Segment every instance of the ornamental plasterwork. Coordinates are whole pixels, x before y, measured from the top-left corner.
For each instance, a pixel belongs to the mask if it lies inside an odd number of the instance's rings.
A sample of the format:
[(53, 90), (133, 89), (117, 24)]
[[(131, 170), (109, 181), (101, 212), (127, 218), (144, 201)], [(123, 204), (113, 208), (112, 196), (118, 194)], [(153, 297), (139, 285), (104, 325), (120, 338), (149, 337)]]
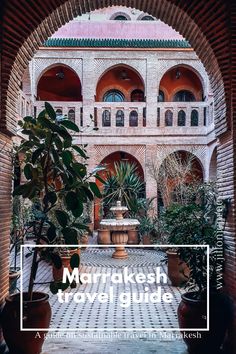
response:
[(145, 155), (146, 147), (143, 145), (95, 145), (94, 148), (95, 152), (94, 153), (97, 164), (101, 162), (104, 159), (111, 154), (115, 152), (122, 151), (127, 153), (133, 156), (138, 160), (142, 167), (145, 174)]
[(33, 69), (32, 67), (33, 73), (32, 73), (34, 85), (34, 94), (35, 92), (36, 94), (38, 81), (44, 72), (52, 66), (57, 65), (65, 65), (69, 67), (76, 72), (76, 73), (79, 77), (81, 82), (81, 85), (83, 85), (82, 79), (82, 59), (76, 59), (72, 58), (70, 59), (66, 59), (58, 57), (59, 58), (42, 58), (33, 60)]
[(122, 65), (122, 64), (130, 66), (130, 67), (135, 69), (141, 76), (145, 84), (146, 82), (146, 59), (136, 59), (110, 58), (104, 58), (102, 59), (94, 59), (94, 72), (96, 79), (94, 80), (98, 81), (102, 74), (108, 70), (106, 69), (108, 69), (116, 65)]
[(157, 145), (156, 155), (157, 157), (157, 164), (160, 165), (168, 155), (174, 152), (180, 151), (187, 151), (189, 152), (198, 158), (202, 166), (203, 170), (203, 174), (204, 178), (206, 176), (206, 172), (208, 168), (207, 164), (209, 164), (208, 161), (208, 151), (206, 146), (198, 145), (181, 145), (169, 146)]
[(187, 67), (189, 66), (191, 68), (196, 72), (196, 74), (200, 75), (201, 81), (203, 86), (203, 90), (206, 96), (209, 92), (209, 83), (208, 76), (204, 67), (201, 61), (195, 60), (174, 59), (172, 60), (157, 60), (157, 63), (158, 77), (160, 81), (161, 79), (166, 72), (173, 67), (180, 65)]

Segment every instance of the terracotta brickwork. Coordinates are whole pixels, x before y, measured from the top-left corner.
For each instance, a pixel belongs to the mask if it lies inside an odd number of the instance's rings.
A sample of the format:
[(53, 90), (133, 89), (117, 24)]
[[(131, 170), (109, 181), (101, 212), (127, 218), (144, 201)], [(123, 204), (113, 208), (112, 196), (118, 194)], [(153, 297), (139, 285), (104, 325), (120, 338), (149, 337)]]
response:
[(8, 272), (9, 258), (9, 248), (10, 236), (9, 238), (11, 219), (11, 199), (12, 177), (11, 154), (12, 143), (10, 138), (0, 133), (0, 181), (1, 179), (0, 188), (0, 228), (0, 285), (0, 304), (3, 300), (5, 295), (8, 288), (9, 280)]

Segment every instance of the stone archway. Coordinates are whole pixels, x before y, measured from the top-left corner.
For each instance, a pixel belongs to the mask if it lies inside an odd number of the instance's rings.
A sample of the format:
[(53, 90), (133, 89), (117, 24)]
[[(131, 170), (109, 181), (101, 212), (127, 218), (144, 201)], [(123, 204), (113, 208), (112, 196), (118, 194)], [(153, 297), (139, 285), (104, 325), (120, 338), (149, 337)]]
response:
[[(154, 171), (150, 171), (155, 179), (156, 179), (158, 192), (158, 199), (160, 198), (164, 206), (167, 206), (174, 202), (180, 202), (185, 194), (184, 186), (194, 183), (203, 182), (204, 180), (204, 170), (203, 165), (201, 161), (194, 152), (184, 148), (183, 149), (179, 149), (173, 149), (162, 152), (161, 156), (157, 156), (157, 160)], [(177, 195), (181, 190), (181, 199), (173, 199), (173, 194), (178, 191)], [(159, 199), (158, 202), (159, 205)]]
[(202, 63), (201, 62), (197, 62), (194, 60), (191, 62), (187, 64), (180, 60), (177, 61), (174, 66), (171, 62), (168, 62), (163, 60), (160, 64), (160, 75), (158, 85), (160, 85), (163, 80), (164, 77), (173, 70), (179, 68), (183, 68), (193, 73), (200, 81), (204, 95), (211, 90), (210, 90), (208, 77), (206, 73), (206, 71)]
[[(145, 176), (145, 172), (142, 161), (139, 157), (137, 153), (135, 155), (135, 149), (132, 145), (131, 149), (127, 149), (125, 145), (123, 149), (116, 146), (114, 146), (113, 149), (109, 149), (110, 153), (105, 155), (105, 151), (99, 158), (99, 162), (100, 161), (99, 165), (103, 165), (106, 169), (105, 171), (101, 171), (100, 175), (105, 181), (108, 174), (114, 175), (115, 165), (117, 164), (124, 163), (133, 164), (137, 167), (135, 172), (140, 178), (143, 182), (145, 181), (144, 176)], [(94, 228), (97, 229), (99, 228), (100, 217), (101, 201), (97, 200), (94, 204)], [(102, 185), (99, 180), (96, 180), (97, 185), (102, 188)]]

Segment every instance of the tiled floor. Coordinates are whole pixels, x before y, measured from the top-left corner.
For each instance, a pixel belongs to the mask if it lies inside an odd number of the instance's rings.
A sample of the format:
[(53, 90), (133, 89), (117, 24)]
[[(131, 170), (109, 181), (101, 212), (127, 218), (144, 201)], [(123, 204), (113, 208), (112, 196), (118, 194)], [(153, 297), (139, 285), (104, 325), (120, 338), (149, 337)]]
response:
[[(77, 304), (73, 300), (68, 303), (60, 304), (56, 295), (50, 295), (50, 302), (53, 312), (50, 328), (65, 328), (64, 332), (49, 332), (44, 345), (44, 354), (55, 353), (86, 353), (90, 354), (111, 353), (123, 353), (127, 354), (138, 353), (171, 353), (182, 354), (186, 353), (184, 344), (180, 337), (179, 332), (158, 332), (154, 329), (173, 328), (178, 328), (178, 324), (176, 312), (181, 295), (181, 289), (171, 287), (169, 283), (160, 283), (162, 292), (170, 292), (173, 296), (173, 301), (169, 304), (163, 302), (155, 303), (146, 302), (136, 303), (132, 302), (128, 308), (121, 307), (120, 293), (130, 293), (132, 297), (141, 292), (150, 294), (157, 291), (157, 284), (139, 283), (116, 284), (112, 283), (109, 276), (106, 283), (82, 284), (78, 288), (67, 290), (74, 294), (78, 292), (91, 294), (98, 293), (109, 293), (111, 286), (114, 292), (113, 302), (100, 303), (97, 299), (92, 303), (87, 302)], [(99, 273), (108, 274), (122, 273), (127, 266), (129, 273), (142, 273), (146, 275), (154, 272), (159, 265), (164, 273), (166, 267), (162, 261), (164, 252), (154, 249), (128, 248), (129, 258), (125, 260), (114, 260), (111, 256), (114, 250), (110, 248), (88, 248), (81, 255), (81, 273), (95, 274)], [(41, 262), (36, 281), (41, 283), (48, 282), (52, 279), (51, 268), (48, 264)], [(25, 262), (23, 285), (26, 289), (28, 275), (28, 269), (31, 256)], [(35, 289), (50, 293), (47, 284), (39, 284)], [(71, 328), (82, 330), (71, 332), (65, 330)], [(130, 331), (123, 331), (128, 327)]]

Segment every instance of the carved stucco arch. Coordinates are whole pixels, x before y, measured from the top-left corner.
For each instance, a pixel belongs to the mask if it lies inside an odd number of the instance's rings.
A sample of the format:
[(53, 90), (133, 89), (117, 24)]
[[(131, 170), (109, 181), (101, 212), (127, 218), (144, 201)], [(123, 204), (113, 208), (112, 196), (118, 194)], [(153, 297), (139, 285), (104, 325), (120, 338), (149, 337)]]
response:
[(201, 166), (203, 174), (203, 180), (205, 181), (208, 177), (208, 172), (209, 166), (207, 157), (207, 148), (204, 146), (199, 145), (199, 146), (178, 145), (172, 146), (168, 146), (164, 147), (159, 145), (160, 146), (157, 146), (156, 154), (157, 158), (157, 167), (160, 167), (163, 162), (167, 156), (175, 152), (181, 151), (185, 151), (190, 153), (196, 157), (196, 158), (199, 162)]
[(144, 145), (95, 145), (94, 148), (95, 155), (94, 158), (97, 164), (104, 160), (105, 158), (113, 153), (122, 151), (131, 155), (139, 162), (143, 170), (144, 175), (144, 179), (146, 174), (145, 167), (145, 151), (146, 149)]
[(95, 76), (94, 81), (96, 84), (96, 88), (98, 83), (104, 74), (116, 67), (121, 66), (127, 67), (128, 68), (134, 71), (140, 78), (143, 82), (143, 84), (146, 91), (146, 59), (119, 59), (103, 58), (101, 59), (95, 59), (94, 62), (94, 72)]
[(209, 81), (207, 73), (202, 63), (198, 60), (187, 60), (187, 64), (184, 59), (181, 59), (177, 60), (173, 60), (175, 61), (169, 60), (170, 61), (164, 60), (159, 60), (157, 69), (158, 71), (158, 88), (160, 85), (160, 83), (164, 75), (169, 71), (177, 67), (181, 66), (190, 70), (194, 72), (200, 80), (202, 85), (204, 95), (206, 96), (209, 93), (211, 93), (211, 90)]
[(38, 83), (43, 74), (48, 70), (56, 66), (64, 66), (70, 69), (79, 77), (81, 84), (81, 90), (83, 90), (83, 86), (82, 67), (82, 59), (78, 59), (48, 58), (41, 58), (39, 59), (37, 58), (33, 60), (32, 67), (32, 81), (34, 84), (33, 88), (32, 86), (33, 93), (36, 97)]

